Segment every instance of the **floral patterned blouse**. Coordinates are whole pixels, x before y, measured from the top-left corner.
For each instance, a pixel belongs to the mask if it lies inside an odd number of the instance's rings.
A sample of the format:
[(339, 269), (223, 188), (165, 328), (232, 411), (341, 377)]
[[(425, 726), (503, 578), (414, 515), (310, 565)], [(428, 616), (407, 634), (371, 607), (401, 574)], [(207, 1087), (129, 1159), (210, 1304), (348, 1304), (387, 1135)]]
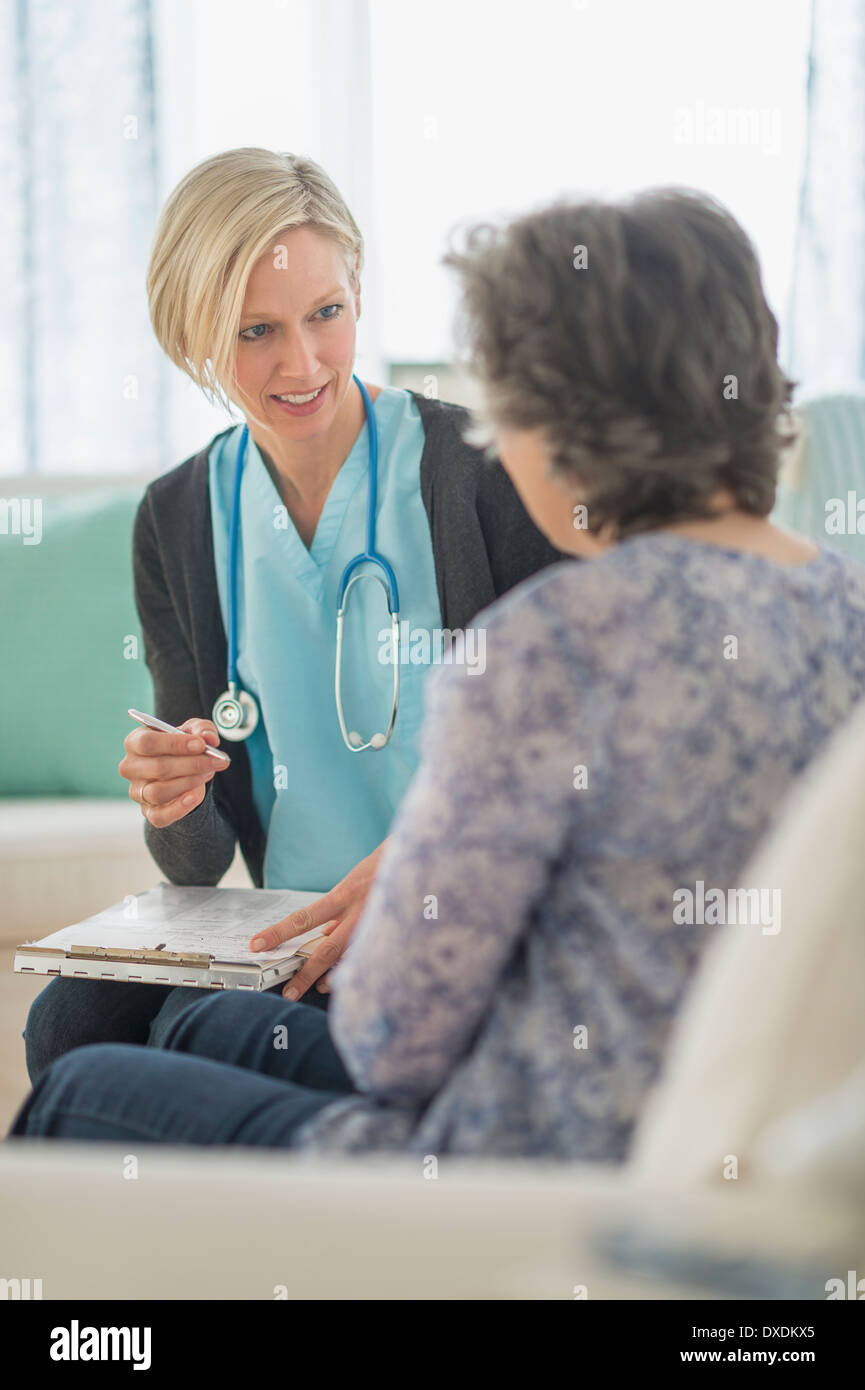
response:
[(726, 926), (675, 910), (681, 894), (751, 888), (746, 867), (796, 777), (865, 692), (865, 568), (825, 548), (806, 566), (781, 566), (755, 555), (657, 532), (633, 537), (586, 563), (561, 563), (529, 579), (474, 620), (486, 630), (486, 670), (445, 665), (428, 678), (420, 765), (401, 804), (370, 897), (348, 953), (335, 974), (329, 1029), (360, 1094), (333, 1101), (303, 1126), (295, 1142), (307, 1151), (377, 1150), (612, 1161), (624, 1159), (636, 1118), (658, 1073), (671, 1023), (706, 944)]

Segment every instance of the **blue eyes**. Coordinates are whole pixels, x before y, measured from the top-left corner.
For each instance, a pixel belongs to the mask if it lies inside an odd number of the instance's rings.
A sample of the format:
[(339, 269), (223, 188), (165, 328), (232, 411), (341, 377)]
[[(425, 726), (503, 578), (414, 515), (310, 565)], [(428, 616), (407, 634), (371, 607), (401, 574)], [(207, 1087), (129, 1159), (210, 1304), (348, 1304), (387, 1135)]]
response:
[[(240, 332), (239, 336), (241, 340), (249, 342), (259, 341), (269, 333), (273, 331), (271, 326), (267, 324), (256, 324)], [(344, 304), (330, 304), (322, 307), (313, 317), (321, 317), (321, 322), (330, 322), (340, 317), (344, 309)]]

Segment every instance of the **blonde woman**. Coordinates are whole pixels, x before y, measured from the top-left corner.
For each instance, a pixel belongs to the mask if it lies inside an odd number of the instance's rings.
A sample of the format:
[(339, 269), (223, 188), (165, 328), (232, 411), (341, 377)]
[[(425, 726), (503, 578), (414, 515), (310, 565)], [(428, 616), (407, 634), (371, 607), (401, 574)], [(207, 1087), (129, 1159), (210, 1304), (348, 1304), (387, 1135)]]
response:
[[(325, 893), (313, 911), (279, 925), (278, 937), (333, 920), (336, 928), (293, 986), (300, 995), (338, 958), (364, 903), (384, 839), (417, 764), (424, 682), (431, 666), (446, 656), (444, 633), (464, 631), (480, 610), (518, 582), (561, 556), (529, 520), (506, 474), (463, 441), (464, 409), (405, 390), (361, 382), (353, 376), (364, 247), (356, 222), (329, 176), (309, 158), (244, 147), (220, 154), (196, 166), (169, 196), (156, 229), (147, 284), (153, 329), (166, 355), (214, 401), (235, 407), (243, 418), (213, 438), (199, 453), (149, 485), (138, 513), (133, 544), (136, 592), (158, 717), (185, 730), (177, 736), (136, 727), (127, 737), (120, 771), (146, 819), (145, 839), (164, 876), (178, 884), (218, 884), (239, 844), (254, 884)], [(36, 1000), (25, 1032), (31, 1079), (59, 1054), (83, 1042), (144, 1041), (166, 993), (157, 987), (56, 981)], [(339, 708), (335, 688), (337, 614), (341, 581), (360, 575), (345, 597)], [(483, 669), (482, 633), (450, 652)], [(222, 740), (231, 764), (217, 764), (203, 749)], [(377, 558), (347, 571), (355, 557), (371, 550)]]

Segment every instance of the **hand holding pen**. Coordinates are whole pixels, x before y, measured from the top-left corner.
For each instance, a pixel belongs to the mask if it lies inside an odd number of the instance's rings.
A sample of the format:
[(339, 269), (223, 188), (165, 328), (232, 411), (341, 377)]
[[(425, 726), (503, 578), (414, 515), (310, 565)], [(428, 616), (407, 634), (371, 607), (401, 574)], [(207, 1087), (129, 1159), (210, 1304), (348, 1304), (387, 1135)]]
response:
[(124, 740), (125, 755), (118, 766), (118, 771), (129, 783), (129, 797), (141, 805), (142, 815), (157, 828), (165, 828), (186, 816), (203, 801), (207, 786), (215, 774), (231, 765), (228, 756), (213, 745), (219, 744), (219, 735), (212, 721), (194, 717), (178, 727), (168, 724), (151, 715), (130, 709), (128, 714), (146, 727), (134, 729)]

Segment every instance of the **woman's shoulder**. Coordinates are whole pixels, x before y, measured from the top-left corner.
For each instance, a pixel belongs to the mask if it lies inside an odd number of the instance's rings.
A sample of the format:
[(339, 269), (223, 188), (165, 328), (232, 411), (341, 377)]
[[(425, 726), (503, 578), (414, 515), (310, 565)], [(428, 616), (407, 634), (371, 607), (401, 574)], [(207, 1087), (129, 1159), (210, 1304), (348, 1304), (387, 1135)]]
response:
[(196, 500), (202, 505), (207, 505), (208, 472), (212, 451), (226, 441), (237, 427), (232, 425), (214, 436), (202, 449), (151, 481), (145, 491), (144, 497), (153, 509), (172, 510), (181, 505), (191, 506)]
[[(679, 622), (683, 591), (690, 581), (682, 572), (680, 558), (669, 554), (663, 546), (620, 544), (587, 559), (567, 557), (526, 578), (476, 616), (475, 625), (483, 625), (499, 646), (510, 645), (514, 652), (528, 648), (535, 659), (543, 649), (560, 664), (570, 664), (574, 659), (594, 665), (614, 642), (621, 646), (644, 641), (650, 631), (660, 632)], [(532, 633), (531, 644), (526, 644), (526, 633)]]
[(483, 451), (465, 439), (464, 433), (471, 423), (472, 417), (467, 407), (408, 389), (406, 393), (420, 417), (425, 437), (425, 458), (427, 466), (433, 473), (451, 469), (470, 470), (485, 461)]
[(551, 641), (556, 630), (565, 627), (572, 634), (578, 629), (585, 636), (595, 629), (606, 629), (611, 625), (620, 626), (629, 619), (636, 619), (639, 610), (655, 601), (666, 584), (669, 569), (652, 554), (629, 552), (621, 545), (587, 559), (572, 556), (561, 560), (528, 577), (492, 604), (478, 617), (501, 629), (524, 626), (528, 621), (550, 630)]
[(645, 643), (651, 636), (662, 639), (704, 620), (708, 611), (750, 610), (787, 612), (790, 601), (805, 596), (814, 612), (822, 605), (838, 605), (861, 624), (865, 603), (865, 564), (820, 545), (818, 557), (805, 565), (777, 565), (757, 554), (688, 541), (671, 535), (645, 533), (586, 560), (569, 560), (552, 565), (528, 578), (482, 612), (475, 620), (503, 638), (512, 632), (517, 643), (520, 632), (533, 631), (537, 641), (573, 654), (574, 647), (606, 649), (609, 644)]
[(430, 395), (407, 387), (405, 393), (414, 403), (426, 427), (433, 429), (456, 429), (467, 423), (470, 417), (470, 410), (465, 406), (444, 400), (435, 395)]
[(827, 546), (820, 545), (820, 549), (823, 556), (829, 559), (846, 592), (857, 599), (865, 593), (865, 554), (861, 559)]

